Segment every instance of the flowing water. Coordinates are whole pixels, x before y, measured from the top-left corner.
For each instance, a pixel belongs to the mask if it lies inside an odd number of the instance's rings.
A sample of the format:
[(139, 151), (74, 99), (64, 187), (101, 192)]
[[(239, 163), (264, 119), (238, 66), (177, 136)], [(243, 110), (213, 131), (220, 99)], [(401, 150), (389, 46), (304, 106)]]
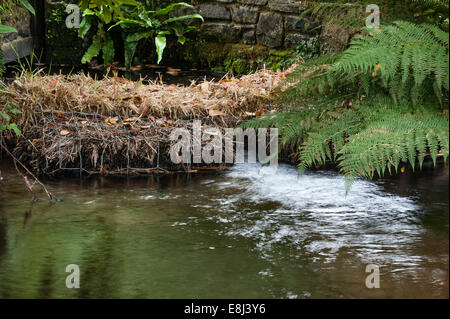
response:
[[(241, 164), (221, 173), (189, 176), (142, 177), (114, 178), (110, 177), (68, 178), (46, 181), (51, 191), (64, 201), (51, 204), (46, 202), (31, 203), (29, 194), (9, 164), (2, 160), (1, 168), (3, 179), (0, 183), (0, 298), (94, 298), (399, 298), (449, 298), (449, 185), (448, 166), (416, 173), (407, 172), (399, 176), (374, 182), (358, 180), (346, 197), (343, 177), (331, 171), (307, 172), (298, 178), (295, 167), (280, 164), (276, 175), (269, 175), (257, 165)], [(77, 264), (80, 269), (80, 289), (68, 289), (65, 284), (67, 264)], [(380, 265), (380, 288), (367, 289), (365, 282), (368, 275), (365, 271), (368, 264)]]

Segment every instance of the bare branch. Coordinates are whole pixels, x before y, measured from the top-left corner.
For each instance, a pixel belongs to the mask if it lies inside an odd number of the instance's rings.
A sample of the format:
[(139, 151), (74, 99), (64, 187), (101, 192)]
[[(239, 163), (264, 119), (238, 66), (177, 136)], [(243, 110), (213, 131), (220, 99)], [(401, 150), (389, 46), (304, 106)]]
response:
[(13, 157), (15, 167), (18, 173), (23, 177), (25, 185), (33, 195), (33, 201), (34, 199), (34, 193), (32, 189), (32, 186), (26, 176), (22, 174), (18, 168), (16, 163), (20, 164), (31, 177), (39, 184), (40, 184), (46, 193), (50, 200), (57, 200), (57, 198), (50, 192), (48, 190), (44, 184), (32, 173), (29, 169), (14, 156), (3, 143), (0, 143), (1, 148), (3, 148), (12, 159)]

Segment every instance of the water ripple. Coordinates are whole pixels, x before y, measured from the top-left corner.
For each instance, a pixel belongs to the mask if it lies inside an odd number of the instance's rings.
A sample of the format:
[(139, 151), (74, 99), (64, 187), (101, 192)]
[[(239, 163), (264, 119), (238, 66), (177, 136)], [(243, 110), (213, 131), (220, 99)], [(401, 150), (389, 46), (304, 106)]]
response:
[(227, 180), (216, 185), (220, 190), (219, 196), (213, 200), (220, 202), (220, 212), (215, 211), (210, 218), (227, 227), (227, 236), (242, 236), (256, 240), (258, 248), (263, 255), (269, 257), (277, 244), (290, 244), (307, 254), (323, 256), (325, 262), (333, 261), (341, 249), (355, 249), (360, 258), (373, 260), (374, 256), (386, 264), (409, 258), (414, 261), (407, 244), (422, 234), (423, 228), (418, 221), (421, 210), (420, 205), (411, 198), (398, 196), (385, 192), (379, 184), (361, 179), (355, 182), (349, 194), (345, 195), (344, 176), (331, 172), (306, 172), (299, 177), (294, 166), (280, 165), (276, 174), (265, 174), (258, 165), (244, 164), (235, 166), (225, 174), (227, 178), (231, 178), (236, 182), (231, 184)]

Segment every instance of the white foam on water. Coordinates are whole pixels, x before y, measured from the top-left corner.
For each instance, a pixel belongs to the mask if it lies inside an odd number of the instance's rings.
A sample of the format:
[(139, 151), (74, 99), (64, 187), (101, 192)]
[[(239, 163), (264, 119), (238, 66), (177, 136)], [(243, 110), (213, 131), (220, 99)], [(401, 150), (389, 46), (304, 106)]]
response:
[[(412, 198), (397, 196), (384, 191), (382, 187), (371, 181), (359, 180), (354, 183), (348, 195), (345, 194), (345, 185), (343, 176), (333, 172), (306, 172), (299, 176), (295, 167), (287, 165), (279, 165), (276, 174), (268, 174), (257, 164), (243, 164), (234, 166), (225, 174), (226, 181), (215, 183), (219, 189), (218, 196), (214, 200), (219, 202), (221, 208), (213, 214), (212, 218), (215, 222), (228, 225), (227, 236), (243, 236), (257, 241), (256, 247), (263, 254), (270, 255), (277, 244), (291, 244), (305, 252), (322, 256), (325, 262), (334, 260), (341, 249), (349, 248), (368, 261), (389, 262), (407, 260), (413, 263), (418, 262), (417, 256), (412, 256), (408, 251), (408, 244), (424, 231), (418, 220), (421, 208)], [(235, 180), (231, 184), (229, 178)]]

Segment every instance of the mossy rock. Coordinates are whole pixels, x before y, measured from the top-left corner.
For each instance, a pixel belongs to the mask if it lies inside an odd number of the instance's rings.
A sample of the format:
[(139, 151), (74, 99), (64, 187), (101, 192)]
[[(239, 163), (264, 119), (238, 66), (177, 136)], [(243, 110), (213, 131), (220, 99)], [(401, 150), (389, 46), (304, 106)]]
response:
[(261, 45), (253, 45), (230, 43), (204, 42), (198, 42), (184, 47), (185, 59), (190, 63), (198, 67), (206, 67), (217, 70), (231, 71), (238, 74), (243, 74), (250, 73), (260, 68), (264, 67), (274, 70), (282, 68), (284, 58), (293, 54), (293, 49), (271, 49)]

